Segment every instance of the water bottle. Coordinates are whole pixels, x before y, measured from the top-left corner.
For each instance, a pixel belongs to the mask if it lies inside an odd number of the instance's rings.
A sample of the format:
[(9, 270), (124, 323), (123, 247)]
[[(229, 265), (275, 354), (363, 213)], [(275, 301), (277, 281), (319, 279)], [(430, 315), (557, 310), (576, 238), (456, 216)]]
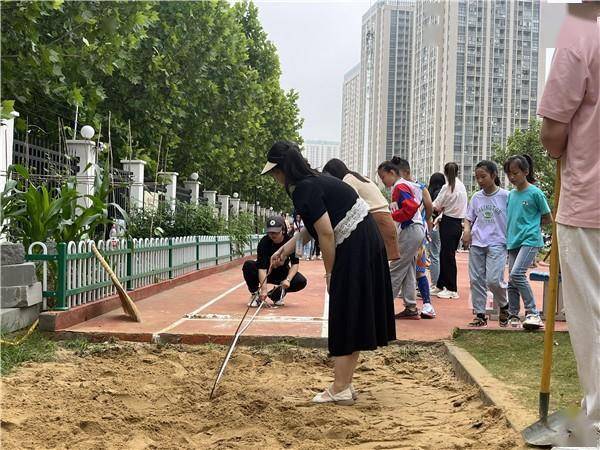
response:
[(295, 253), (297, 258), (299, 258), (299, 259), (303, 257), (303, 244), (302, 239), (300, 235), (301, 233), (297, 230), (294, 234), (294, 238), (296, 238), (295, 249)]

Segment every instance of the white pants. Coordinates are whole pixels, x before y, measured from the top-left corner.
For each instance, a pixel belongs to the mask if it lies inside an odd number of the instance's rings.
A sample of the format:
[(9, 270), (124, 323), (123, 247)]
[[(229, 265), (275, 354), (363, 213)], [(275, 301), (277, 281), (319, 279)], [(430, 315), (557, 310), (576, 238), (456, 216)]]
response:
[(557, 224), (559, 252), (562, 278), (562, 290), (571, 343), (576, 357), (579, 378), (584, 394), (583, 407), (590, 421), (600, 424), (600, 299), (599, 295), (600, 287), (600, 229), (574, 227)]

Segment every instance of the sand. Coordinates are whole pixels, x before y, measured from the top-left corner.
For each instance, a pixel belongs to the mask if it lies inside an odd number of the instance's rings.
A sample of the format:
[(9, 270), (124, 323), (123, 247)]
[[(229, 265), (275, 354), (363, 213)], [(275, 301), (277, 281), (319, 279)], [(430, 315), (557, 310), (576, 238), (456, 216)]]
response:
[(346, 449), (503, 449), (518, 448), (519, 438), (508, 425), (501, 411), (482, 404), (474, 388), (456, 380), (441, 350), (435, 347), (393, 346), (363, 355), (354, 381), (360, 397), (353, 407), (313, 405), (308, 401), (332, 380), (331, 362), (323, 350), (297, 348), (289, 345), (237, 348), (212, 403), (207, 399), (214, 376), (226, 348), (212, 345), (191, 347), (158, 347), (153, 345), (114, 343), (82, 351), (61, 350), (55, 362), (26, 364), (2, 380), (2, 428), (1, 443), (3, 449), (41, 449), (45, 448), (76, 449), (239, 449), (243, 448)]

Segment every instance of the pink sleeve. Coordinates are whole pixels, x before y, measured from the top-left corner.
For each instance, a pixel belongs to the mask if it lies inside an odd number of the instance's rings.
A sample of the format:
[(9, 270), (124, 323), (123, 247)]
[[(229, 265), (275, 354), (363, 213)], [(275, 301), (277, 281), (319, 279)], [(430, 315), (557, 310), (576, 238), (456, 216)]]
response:
[(585, 95), (587, 82), (589, 75), (587, 64), (576, 52), (569, 48), (557, 48), (554, 55), (551, 68), (545, 88), (538, 109), (538, 115), (563, 123), (569, 123), (575, 113), (578, 109)]

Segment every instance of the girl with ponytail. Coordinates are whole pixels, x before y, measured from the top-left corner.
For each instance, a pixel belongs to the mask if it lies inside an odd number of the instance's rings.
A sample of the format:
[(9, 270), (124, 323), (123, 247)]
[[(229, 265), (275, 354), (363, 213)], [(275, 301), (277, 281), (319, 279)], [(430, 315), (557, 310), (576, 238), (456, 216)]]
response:
[(474, 194), (469, 204), (464, 224), (463, 245), (470, 247), (469, 256), (469, 273), (471, 292), (471, 299), (475, 315), (474, 320), (468, 324), (472, 327), (487, 327), (486, 304), (488, 288), (493, 294), (495, 304), (499, 306), (499, 325), (505, 327), (508, 323), (508, 306), (506, 288), (504, 281), (504, 273), (507, 255), (506, 244), (506, 224), (508, 191), (499, 187), (498, 169), (495, 162), (485, 160), (479, 162), (475, 168), (475, 178), (481, 190)]
[(444, 174), (447, 181), (433, 203), (434, 210), (443, 215), (439, 223), (440, 244), (440, 270), (436, 286), (430, 291), (440, 298), (453, 299), (460, 298), (457, 289), (457, 278), (456, 253), (462, 233), (462, 222), (465, 217), (467, 208), (467, 195), (465, 186), (458, 177), (459, 168), (456, 162), (450, 162), (444, 165)]
[[(543, 244), (541, 229), (541, 224), (549, 224), (552, 220), (550, 209), (544, 194), (535, 184), (533, 161), (529, 155), (517, 155), (509, 157), (504, 165), (504, 170), (510, 181), (516, 187), (509, 192), (507, 211), (507, 242), (509, 269), (508, 298), (509, 304), (509, 325), (516, 327), (522, 326), (526, 329), (538, 329), (543, 326), (526, 273)], [(520, 303), (522, 297), (525, 309), (525, 319), (522, 324), (519, 318)]]

